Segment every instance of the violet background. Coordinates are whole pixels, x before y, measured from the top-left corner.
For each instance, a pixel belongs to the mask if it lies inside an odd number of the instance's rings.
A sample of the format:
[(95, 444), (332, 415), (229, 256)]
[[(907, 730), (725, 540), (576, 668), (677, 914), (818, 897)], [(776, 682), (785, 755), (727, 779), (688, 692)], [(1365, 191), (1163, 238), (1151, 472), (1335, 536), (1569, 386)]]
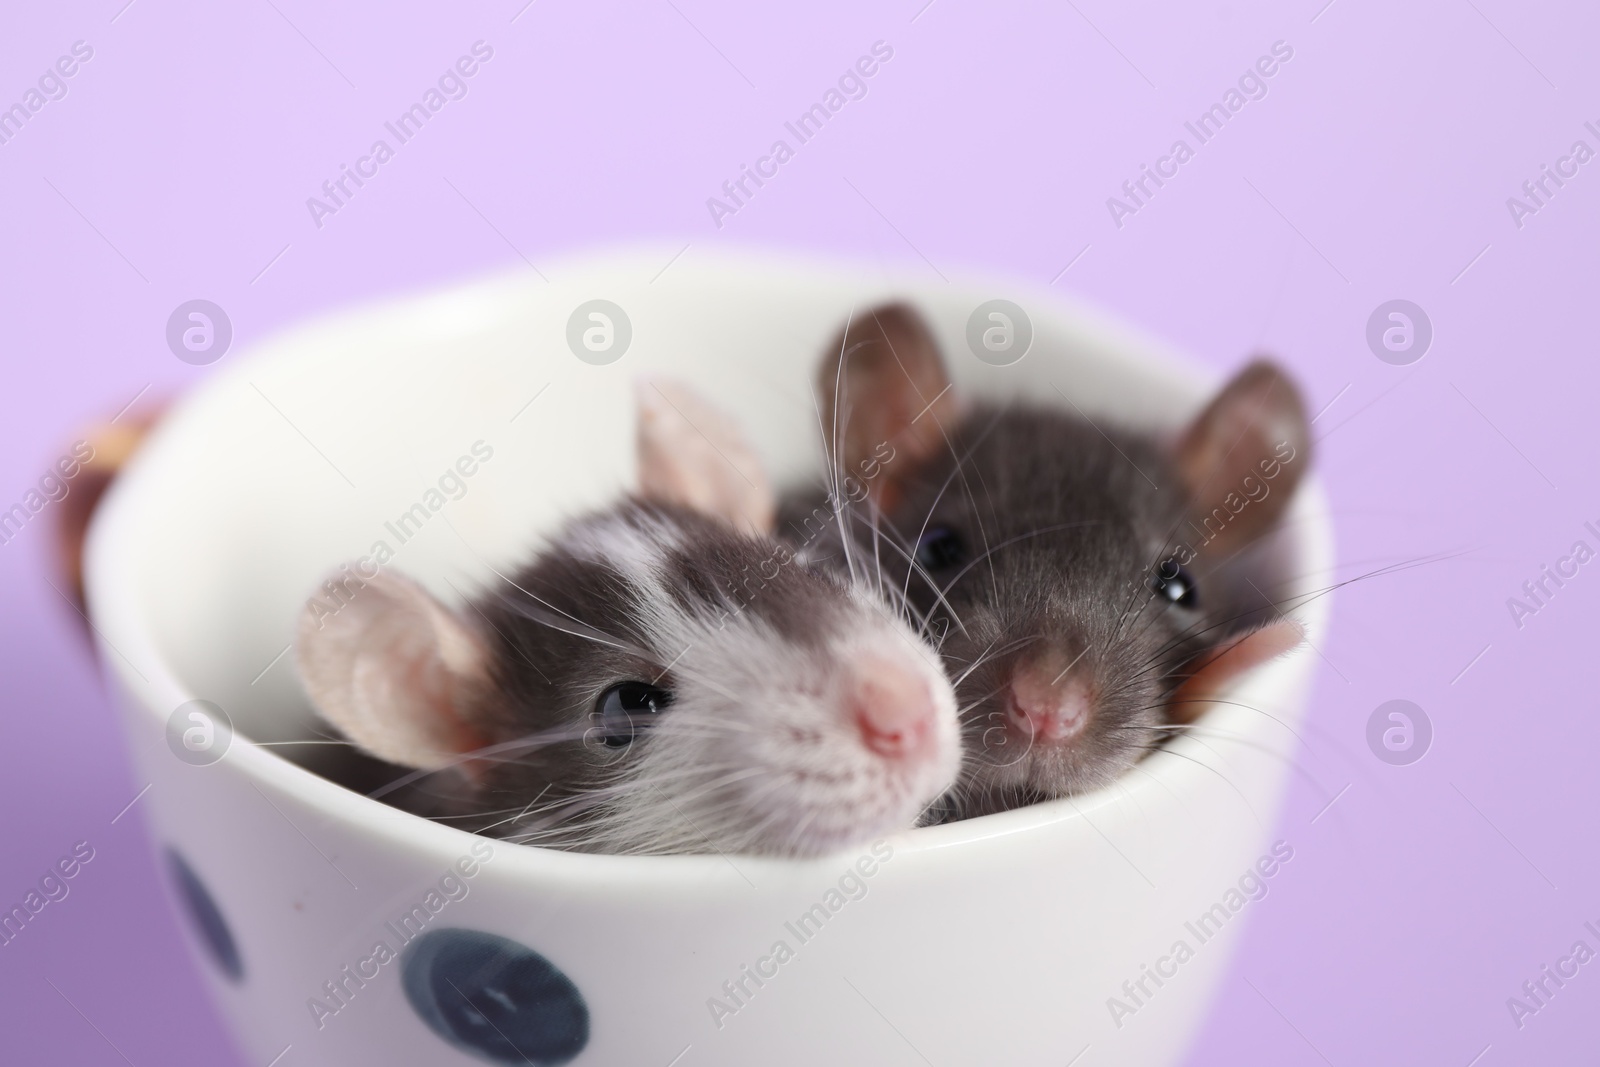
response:
[[(1519, 631), (1505, 602), (1600, 519), (1594, 456), (1594, 290), (1600, 162), (1591, 163), (1519, 230), (1505, 200), (1600, 121), (1596, 11), (1583, 5), (1472, 0), (1030, 4), (816, 2), (778, 7), (687, 1), (320, 5), (303, 0), (91, 0), (11, 7), (0, 19), (0, 103), (10, 104), (80, 38), (96, 54), (0, 153), (0, 508), (21, 498), (86, 420), (113, 414), (141, 390), (171, 394), (216, 372), (177, 361), (164, 343), (165, 319), (179, 302), (204, 296), (228, 310), (236, 355), (287, 323), (350, 303), (637, 238), (700, 250), (724, 241), (1033, 279), (1079, 293), (1222, 371), (1265, 349), (1294, 369), (1318, 418), (1318, 464), (1336, 510), (1341, 579), (1413, 559), (1449, 557), (1342, 589), (1279, 831), (1297, 854), (1251, 913), (1244, 945), (1193, 1052), (1192, 1064), (1575, 1063), (1600, 1030), (1600, 964), (1587, 967), (1519, 1031), (1505, 1002), (1600, 919), (1593, 663), (1600, 564), (1590, 564)], [(107, 698), (70, 609), (45, 581), (48, 526), (37, 520), (1, 550), (0, 901), (11, 905), (74, 841), (89, 839), (98, 856), (13, 944), (0, 948), (0, 1057), (9, 1062), (238, 1064), (163, 895), (141, 820), (110, 821), (137, 792)], [(304, 203), (479, 38), (496, 50), (469, 86), (319, 231)], [(715, 228), (704, 203), (881, 38), (895, 57), (747, 206)], [(1279, 39), (1295, 50), (1268, 87), (1119, 230), (1104, 204)], [(1431, 351), (1409, 368), (1380, 363), (1363, 339), (1369, 313), (1396, 296), (1420, 303), (1436, 329)], [(1434, 724), (1432, 750), (1414, 766), (1385, 766), (1366, 747), (1367, 716), (1393, 697), (1420, 703)], [(1108, 1047), (1081, 1062), (1115, 1063)]]

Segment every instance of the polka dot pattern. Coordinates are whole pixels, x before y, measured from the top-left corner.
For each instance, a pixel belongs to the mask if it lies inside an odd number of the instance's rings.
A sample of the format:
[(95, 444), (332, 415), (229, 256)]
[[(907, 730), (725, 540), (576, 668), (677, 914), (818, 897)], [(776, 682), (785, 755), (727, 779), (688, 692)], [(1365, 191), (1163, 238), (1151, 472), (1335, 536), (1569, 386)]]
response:
[(479, 931), (446, 928), (428, 932), (411, 943), (402, 957), (403, 983), (407, 999), (421, 1020), (447, 1043), (490, 1062), (551, 1067), (568, 1063), (582, 1051), (589, 1040), (589, 1011), (577, 986), (547, 958), (513, 940)]
[(236, 942), (228, 925), (214, 899), (192, 868), (175, 849), (168, 847), (166, 851), (167, 862), (182, 905), (208, 955), (220, 970), (235, 983), (242, 982), (244, 974), (243, 962)]

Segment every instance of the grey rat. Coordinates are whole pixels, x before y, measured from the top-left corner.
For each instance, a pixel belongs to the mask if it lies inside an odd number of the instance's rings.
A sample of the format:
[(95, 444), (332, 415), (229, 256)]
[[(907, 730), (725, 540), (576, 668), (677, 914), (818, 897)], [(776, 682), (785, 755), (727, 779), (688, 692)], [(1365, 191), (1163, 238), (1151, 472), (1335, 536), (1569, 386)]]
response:
[(846, 502), (848, 521), (840, 524), (806, 492), (785, 501), (779, 530), (804, 544), (803, 555), (840, 561), (872, 553), (882, 582), (900, 590), (940, 644), (961, 705), (965, 752), (961, 779), (943, 805), (946, 818), (971, 815), (1106, 786), (1187, 723), (1238, 674), (1299, 645), (1304, 632), (1271, 604), (1246, 565), (1251, 551), (1280, 521), (1311, 459), (1308, 425), (1297, 389), (1283, 372), (1267, 361), (1253, 362), (1230, 380), (1192, 421), (1169, 439), (1092, 421), (1080, 414), (1022, 400), (1004, 404), (969, 402), (953, 386), (933, 334), (916, 310), (890, 303), (851, 320), (826, 352), (816, 380), (833, 473), (830, 500)]
[(454, 611), (407, 578), (386, 572), (364, 581), (332, 616), (307, 606), (295, 646), (300, 677), (318, 711), (367, 754), (417, 770), (407, 806), (472, 830), (528, 842), (590, 851), (820, 854), (909, 826), (952, 783), (961, 759), (953, 694), (932, 648), (870, 592), (823, 568), (805, 566), (772, 536), (772, 493), (730, 421), (682, 386), (656, 382), (639, 389), (639, 494), (571, 521), (531, 561)]

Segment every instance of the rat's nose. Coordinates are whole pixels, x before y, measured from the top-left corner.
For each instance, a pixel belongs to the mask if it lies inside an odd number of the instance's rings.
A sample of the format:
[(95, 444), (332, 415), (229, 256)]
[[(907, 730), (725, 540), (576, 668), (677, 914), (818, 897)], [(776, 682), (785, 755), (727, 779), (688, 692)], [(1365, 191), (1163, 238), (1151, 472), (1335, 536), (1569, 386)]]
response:
[(1052, 647), (1019, 661), (1014, 671), (1009, 691), (1005, 715), (1008, 728), (1018, 739), (1035, 743), (1061, 743), (1078, 736), (1088, 724), (1093, 702), (1092, 691), (1079, 657), (1060, 647)]
[(890, 759), (908, 759), (926, 749), (932, 733), (936, 710), (931, 689), (926, 679), (908, 666), (878, 657), (873, 657), (857, 665), (858, 674), (846, 695), (846, 707), (860, 731), (864, 743), (872, 751)]

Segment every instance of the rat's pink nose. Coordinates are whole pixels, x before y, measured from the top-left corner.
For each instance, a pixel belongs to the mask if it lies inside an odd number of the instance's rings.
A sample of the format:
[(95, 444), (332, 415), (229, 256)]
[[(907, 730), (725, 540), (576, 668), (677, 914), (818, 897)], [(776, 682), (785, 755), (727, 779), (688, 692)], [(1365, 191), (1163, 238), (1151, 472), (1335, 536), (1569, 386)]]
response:
[(1093, 703), (1091, 690), (1080, 664), (1062, 650), (1050, 649), (1019, 662), (1013, 674), (1006, 711), (1007, 724), (1019, 739), (1036, 743), (1051, 743), (1068, 741), (1082, 732), (1089, 720)]
[(856, 680), (846, 696), (847, 707), (860, 730), (863, 741), (870, 750), (890, 759), (909, 759), (925, 749), (932, 733), (936, 713), (931, 690), (926, 680), (914, 671), (894, 662), (874, 657), (858, 665)]

